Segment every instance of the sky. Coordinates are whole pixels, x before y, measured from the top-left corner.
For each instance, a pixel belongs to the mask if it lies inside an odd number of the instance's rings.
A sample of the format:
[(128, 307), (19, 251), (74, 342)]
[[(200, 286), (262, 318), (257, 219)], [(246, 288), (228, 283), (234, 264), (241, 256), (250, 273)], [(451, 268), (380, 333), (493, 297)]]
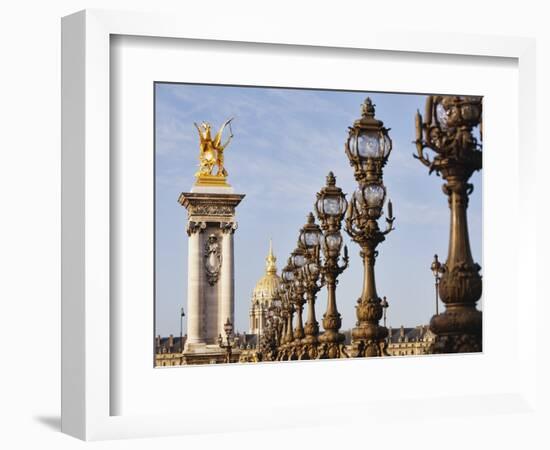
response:
[[(384, 183), (393, 205), (395, 230), (378, 247), (379, 255), (375, 265), (378, 295), (388, 297), (387, 323), (394, 328), (427, 324), (435, 311), (435, 287), (430, 265), (436, 252), (444, 262), (447, 254), (449, 231), (449, 212), (447, 200), (441, 189), (443, 180), (413, 158), (415, 133), (414, 118), (417, 109), (424, 111), (425, 95), (406, 94), (155, 83), (155, 262), (156, 266), (155, 333), (164, 336), (180, 333), (180, 308), (187, 310), (187, 212), (177, 201), (179, 194), (191, 190), (198, 165), (198, 134), (192, 122), (210, 121), (214, 130), (232, 116), (234, 138), (225, 151), (225, 166), (229, 174), (228, 181), (238, 193), (247, 195), (236, 209), (237, 230), (235, 234), (235, 331), (249, 331), (248, 313), (255, 284), (265, 272), (265, 262), (271, 237), (279, 274), (296, 242), (299, 231), (313, 207), (316, 194), (325, 184), (326, 175), (333, 170), (339, 185), (349, 197), (357, 185), (344, 150), (348, 127), (360, 116), (360, 106), (368, 95), (376, 106), (376, 117), (389, 127), (394, 146), (384, 171)], [(355, 306), (362, 289), (363, 269), (358, 246), (341, 230), (350, 255), (350, 267), (340, 276), (336, 295), (338, 308), (342, 316), (342, 330), (352, 328), (356, 323)], [(470, 237), (474, 260), (482, 266), (482, 175), (478, 171), (470, 180), (475, 186), (468, 209)], [(319, 323), (326, 308), (326, 289), (318, 293), (316, 312)]]

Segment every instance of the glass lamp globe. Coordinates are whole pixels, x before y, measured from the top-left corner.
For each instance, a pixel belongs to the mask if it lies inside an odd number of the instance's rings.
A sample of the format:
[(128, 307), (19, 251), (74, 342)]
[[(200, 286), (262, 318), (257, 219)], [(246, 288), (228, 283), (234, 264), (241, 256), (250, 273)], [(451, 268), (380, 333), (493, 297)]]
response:
[(328, 216), (337, 216), (341, 215), (345, 211), (347, 204), (344, 197), (339, 195), (334, 195), (328, 194), (319, 198), (317, 203), (317, 207), (319, 211)]
[(481, 118), (481, 98), (479, 97), (466, 96), (462, 98), (463, 102), (461, 109), (461, 115), (464, 121), (465, 121), (469, 124), (474, 126), (478, 124)]
[(316, 277), (319, 273), (319, 266), (315, 263), (309, 263), (308, 266), (308, 270), (313, 277)]
[(311, 229), (313, 230), (308, 230), (303, 233), (302, 236), (302, 241), (306, 248), (312, 248), (318, 245), (319, 241), (320, 231), (316, 229), (315, 230)]
[[(284, 282), (288, 283), (294, 280), (294, 268), (289, 264), (287, 264), (284, 268), (281, 274), (281, 278), (282, 277)], [(285, 284), (281, 284), (280, 289), (281, 287), (281, 293), (284, 294), (286, 290), (286, 288)]]
[(335, 252), (339, 252), (341, 248), (342, 244), (342, 237), (340, 233), (334, 233), (330, 234), (325, 235), (325, 241), (327, 246), (330, 251)]
[(321, 233), (322, 233), (319, 227), (315, 222), (315, 218), (311, 212), (308, 216), (308, 220), (300, 232), (299, 240), (305, 249), (309, 250), (315, 247), (319, 244)]
[(436, 112), (435, 110), (437, 120), (439, 123), (442, 129), (444, 130), (448, 128), (448, 112), (447, 110), (442, 103), (437, 103), (436, 108)]
[(359, 156), (364, 159), (369, 158), (375, 158), (379, 157), (380, 150), (380, 146), (379, 133), (375, 131), (367, 131), (369, 132), (359, 133), (356, 138), (357, 144), (357, 151)]
[(481, 119), (482, 103), (481, 97), (467, 96), (443, 96), (436, 99), (435, 110), (435, 117), (441, 129), (445, 130), (456, 127), (465, 126), (473, 127), (478, 125)]
[(302, 267), (305, 263), (305, 258), (304, 254), (300, 251), (296, 249), (294, 253), (293, 251), (292, 261), (293, 265), (298, 269)]
[(363, 189), (363, 197), (365, 202), (368, 207), (375, 207), (382, 208), (385, 198), (385, 190), (383, 186), (379, 184), (367, 184)]
[(386, 132), (382, 131), (384, 132), (381, 132), (380, 142), (380, 146), (383, 157), (387, 157), (391, 151), (392, 149), (392, 144), (391, 140)]
[(379, 159), (387, 157), (391, 151), (392, 145), (391, 140), (384, 129), (380, 130), (360, 130), (355, 132), (350, 136), (349, 145), (350, 153), (364, 162), (369, 159)]
[[(282, 277), (285, 282), (292, 282), (294, 279), (294, 275), (293, 270), (289, 267), (285, 267), (282, 272)], [(284, 294), (285, 290), (286, 290), (284, 285), (281, 286), (283, 292)]]

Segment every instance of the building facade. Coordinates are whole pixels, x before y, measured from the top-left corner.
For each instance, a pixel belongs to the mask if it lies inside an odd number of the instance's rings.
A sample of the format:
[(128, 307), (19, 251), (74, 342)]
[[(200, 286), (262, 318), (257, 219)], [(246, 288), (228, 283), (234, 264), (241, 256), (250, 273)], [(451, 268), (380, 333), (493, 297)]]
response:
[(155, 367), (162, 367), (177, 366), (183, 364), (182, 354), (185, 343), (186, 335), (182, 338), (171, 335), (167, 337), (161, 337), (159, 334), (155, 339)]
[(406, 328), (402, 326), (398, 329), (388, 328), (388, 341), (387, 350), (390, 356), (399, 356), (422, 355), (430, 353), (430, 348), (436, 337), (434, 333), (430, 331), (428, 325), (422, 325), (412, 328)]

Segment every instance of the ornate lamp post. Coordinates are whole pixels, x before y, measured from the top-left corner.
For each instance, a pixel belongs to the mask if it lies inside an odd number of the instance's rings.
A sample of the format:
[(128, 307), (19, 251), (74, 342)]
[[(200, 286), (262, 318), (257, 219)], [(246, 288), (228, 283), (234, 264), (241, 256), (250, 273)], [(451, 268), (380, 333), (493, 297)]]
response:
[(278, 341), (277, 337), (278, 327), (278, 319), (275, 307), (270, 307), (268, 311), (267, 323), (263, 334), (260, 340), (260, 346), (259, 359), (262, 361), (272, 361), (276, 360)]
[(281, 330), (279, 336), (280, 336), (278, 344), (277, 355), (277, 360), (284, 360), (285, 351), (287, 336), (288, 314), (288, 304), (286, 292), (287, 287), (283, 285), (284, 293), (286, 294), (282, 298), (281, 315)]
[(342, 220), (348, 205), (344, 194), (340, 188), (336, 186), (335, 175), (331, 172), (327, 175), (326, 184), (317, 195), (315, 206), (316, 214), (319, 219), (323, 233), (320, 238), (320, 242), (324, 258), (324, 262), (321, 269), (327, 289), (327, 309), (323, 316), (323, 325), (325, 332), (319, 337), (322, 344), (320, 358), (339, 358), (343, 355), (348, 357), (344, 347), (345, 336), (339, 332), (341, 325), (341, 316), (338, 311), (336, 301), (336, 290), (337, 278), (349, 265), (347, 246), (344, 246), (343, 266), (338, 265), (343, 241), (340, 231)]
[(283, 286), (281, 291), (282, 295), (282, 312), (283, 320), (285, 321), (283, 330), (282, 344), (280, 347), (279, 358), (280, 360), (289, 359), (292, 354), (292, 349), (294, 341), (293, 324), (293, 317), (295, 310), (293, 303), (294, 291), (294, 273), (295, 269), (292, 260), (292, 255), (282, 272)]
[(388, 201), (387, 227), (384, 231), (380, 230), (378, 223), (386, 197), (386, 189), (383, 183), (383, 170), (392, 148), (391, 140), (383, 123), (375, 118), (375, 109), (370, 98), (367, 98), (362, 106), (362, 116), (350, 127), (345, 149), (359, 186), (353, 194), (346, 213), (346, 230), (353, 241), (359, 244), (364, 266), (363, 290), (356, 309), (358, 321), (357, 327), (352, 330), (353, 346), (353, 356), (380, 356), (386, 354), (386, 343), (387, 329), (378, 324), (383, 315), (383, 309), (376, 290), (374, 270), (375, 259), (378, 253), (375, 249), (393, 229), (394, 220), (391, 201)]
[[(416, 119), (416, 142), (417, 152), (414, 156), (429, 168), (429, 173), (434, 171), (444, 179), (443, 192), (448, 196), (451, 213), (449, 251), (446, 262), (442, 267), (444, 271), (439, 282), (439, 295), (446, 308), (445, 312), (435, 315), (430, 322), (430, 329), (437, 336), (433, 349), (433, 353), (476, 352), (482, 351), (482, 312), (476, 309), (476, 305), (482, 293), (482, 280), (479, 272), (481, 267), (473, 261), (468, 234), (467, 215), (468, 198), (473, 190), (473, 185), (468, 182), (472, 174), (482, 168), (482, 147), (473, 134), (473, 129), (482, 123), (482, 101), (480, 97), (451, 96), (429, 96), (426, 102), (425, 119), (417, 112)], [(424, 152), (425, 147), (436, 153), (432, 161)]]
[(289, 292), (289, 301), (294, 305), (296, 313), (296, 326), (293, 333), (294, 342), (293, 343), (293, 352), (295, 357), (297, 358), (299, 354), (299, 348), (301, 345), (301, 340), (304, 336), (303, 317), (302, 318), (303, 308), (305, 302), (304, 297), (304, 287), (300, 277), (299, 269), (294, 265), (293, 260), (295, 259), (293, 254), (290, 259), (290, 263), (282, 270), (282, 279), (290, 285)]
[(277, 291), (277, 297), (273, 299), (271, 304), (268, 309), (268, 319), (270, 328), (272, 332), (271, 335), (273, 350), (277, 350), (276, 349), (280, 343), (281, 339), (282, 322), (281, 317), (282, 298), (284, 294), (283, 291), (284, 287), (281, 283)]
[(226, 337), (226, 342), (224, 345), (222, 335), (219, 333), (218, 340), (218, 344), (221, 348), (226, 350), (226, 363), (231, 363), (232, 349), (234, 343), (232, 339), (233, 335), (233, 325), (228, 317), (224, 325), (224, 330)]
[(272, 321), (275, 333), (275, 344), (277, 348), (281, 344), (283, 333), (283, 329), (284, 321), (282, 317), (282, 300), (274, 312), (273, 321)]
[(185, 308), (181, 307), (180, 312), (180, 353), (183, 352), (183, 319), (185, 315), (184, 309)]
[(439, 285), (441, 277), (445, 270), (442, 264), (439, 262), (437, 253), (434, 256), (434, 261), (432, 262), (431, 269), (434, 276), (435, 282), (435, 307), (436, 315), (440, 314), (439, 313)]
[(387, 309), (389, 306), (389, 302), (388, 304), (387, 299), (385, 295), (382, 299), (381, 306), (383, 309), (383, 326), (386, 327), (386, 319)]
[(307, 301), (307, 320), (305, 326), (305, 335), (302, 340), (302, 344), (300, 358), (306, 360), (318, 358), (319, 330), (319, 325), (316, 318), (315, 305), (316, 295), (322, 286), (319, 282), (320, 275), (319, 246), (319, 242), (321, 231), (317, 224), (315, 224), (313, 214), (308, 214), (308, 221), (301, 230), (299, 238), (299, 246), (295, 251), (295, 255), (294, 264), (299, 263), (299, 272), (298, 279), (304, 288)]

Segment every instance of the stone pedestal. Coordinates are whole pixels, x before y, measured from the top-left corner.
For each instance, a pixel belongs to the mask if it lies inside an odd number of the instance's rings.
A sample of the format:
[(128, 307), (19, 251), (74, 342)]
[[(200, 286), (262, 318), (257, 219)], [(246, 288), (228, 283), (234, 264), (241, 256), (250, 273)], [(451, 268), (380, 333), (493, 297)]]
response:
[(216, 340), (220, 334), (225, 338), (223, 326), (228, 318), (234, 324), (234, 286), (233, 235), (238, 226), (235, 220), (235, 209), (245, 195), (235, 194), (230, 186), (195, 186), (190, 193), (181, 193), (178, 202), (188, 210), (187, 233), (189, 237), (188, 254), (187, 332), (187, 341), (183, 353), (188, 354), (215, 353), (217, 349), (222, 352)]

